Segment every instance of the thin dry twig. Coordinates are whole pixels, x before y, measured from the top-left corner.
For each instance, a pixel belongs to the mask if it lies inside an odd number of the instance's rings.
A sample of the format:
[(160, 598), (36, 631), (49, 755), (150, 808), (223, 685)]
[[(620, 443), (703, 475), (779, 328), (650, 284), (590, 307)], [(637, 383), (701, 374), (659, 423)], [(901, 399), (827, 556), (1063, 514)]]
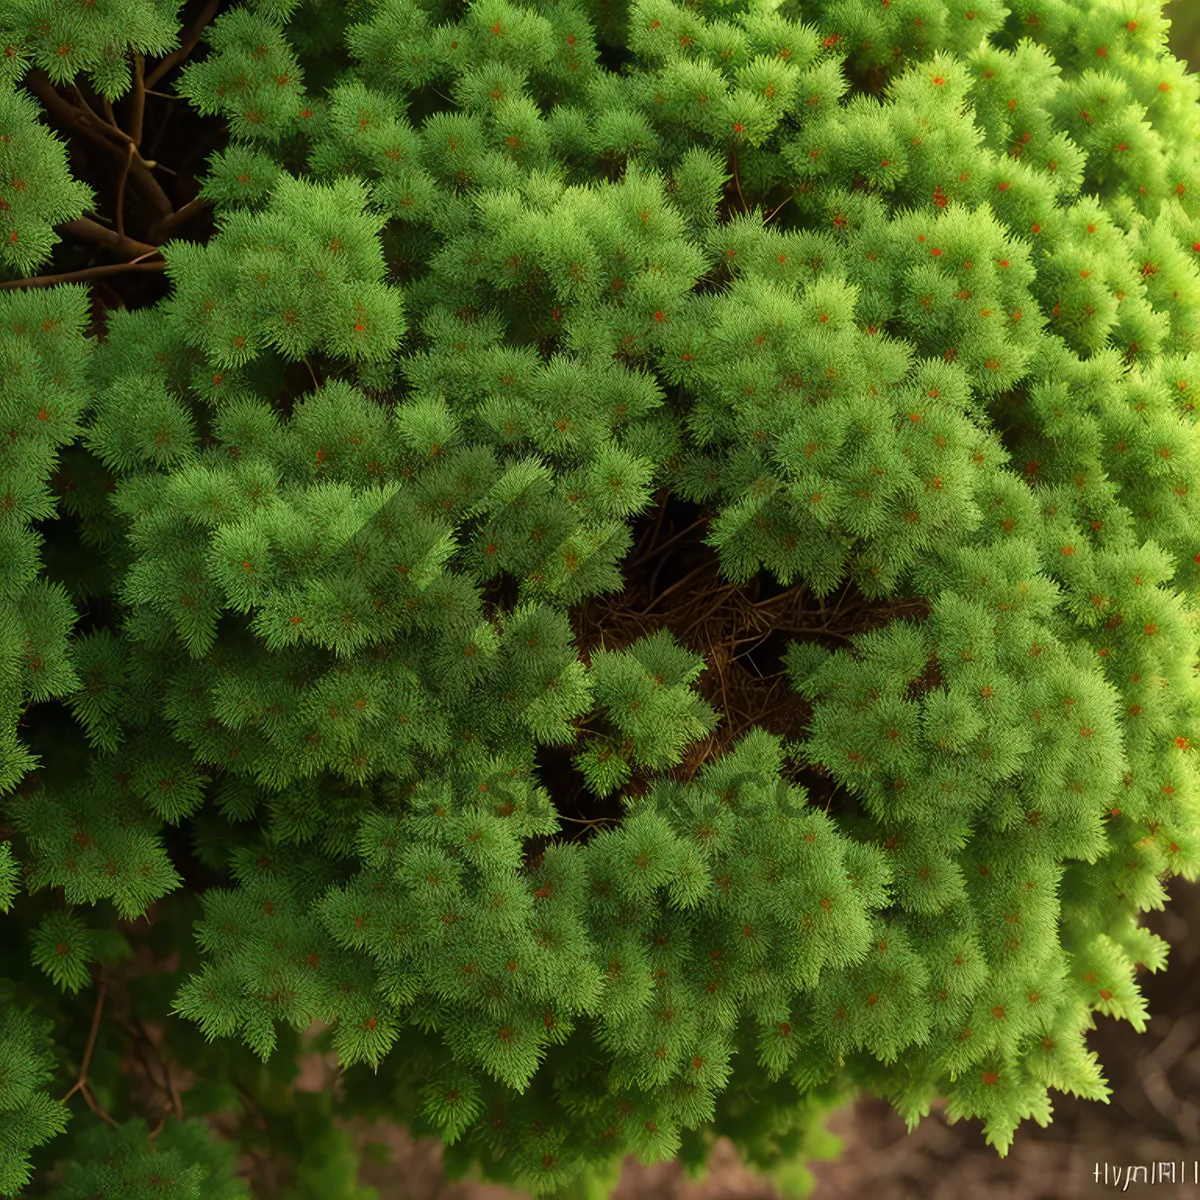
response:
[(78, 1077), (75, 1083), (62, 1099), (64, 1105), (77, 1091), (81, 1094), (91, 1111), (115, 1129), (119, 1125), (105, 1109), (96, 1102), (88, 1085), (88, 1072), (97, 1041), (104, 1003), (107, 992), (107, 984), (102, 980), (98, 980), (96, 1001), (94, 1007), (92, 1021)]
[(136, 152), (136, 145), (131, 141), (128, 146), (128, 151), (125, 163), (119, 174), (117, 182), (115, 204), (115, 224), (117, 235), (121, 238), (125, 238), (124, 218), (125, 192), (130, 169)]
[[(39, 68), (33, 68), (26, 75), (23, 82), (33, 91), (51, 116), (74, 132), (89, 139), (93, 144), (110, 155), (119, 167), (125, 163), (129, 136), (97, 115), (87, 104), (79, 90), (75, 89), (83, 107), (72, 103), (59, 93), (47, 75)], [(173, 205), (141, 156), (136, 153), (130, 168), (131, 178), (145, 198), (160, 215), (173, 213)]]
[(166, 214), (154, 222), (149, 231), (148, 237), (154, 244), (159, 245), (166, 241), (191, 218), (211, 205), (211, 200), (198, 196), (174, 211)]
[(144, 57), (136, 51), (133, 56), (132, 88), (130, 102), (130, 128), (129, 135), (133, 144), (138, 147), (141, 143), (143, 132), (146, 89), (144, 79)]
[[(655, 544), (652, 537), (650, 541), (650, 548), (637, 558), (622, 566), (624, 570), (629, 571), (641, 565), (663, 551), (677, 543), (700, 526), (708, 524), (710, 518), (705, 515), (659, 544)], [(661, 514), (655, 528), (655, 537), (661, 525)]]
[(162, 260), (147, 262), (136, 259), (126, 263), (96, 266), (73, 272), (8, 281), (0, 281), (0, 289), (28, 288), (53, 286), (60, 283), (81, 282), (93, 279), (98, 279), (131, 271), (151, 273), (164, 270), (166, 264)]
[(691, 582), (699, 575), (714, 570), (711, 562), (705, 562), (665, 589), (651, 600), (649, 604), (640, 610), (640, 615), (644, 616), (656, 607), (659, 603)]
[(115, 137), (121, 141), (131, 143), (132, 139), (117, 124), (110, 101), (102, 97), (102, 106), (106, 114), (103, 118), (90, 106), (78, 85), (73, 83), (71, 86), (78, 100), (80, 106), (97, 124), (110, 137)]
[(781, 209), (794, 198), (794, 192), (788, 196), (767, 215), (764, 219), (764, 225), (770, 222)]
[(738, 168), (737, 149), (735, 144), (732, 149), (732, 172), (740, 203), (742, 212), (747, 212), (747, 205), (741, 188)]
[(116, 254), (125, 255), (131, 260), (157, 253), (157, 247), (120, 234), (114, 230), (108, 228), (98, 220), (89, 218), (79, 218), (56, 227), (59, 231), (78, 240), (86, 241), (110, 250)]

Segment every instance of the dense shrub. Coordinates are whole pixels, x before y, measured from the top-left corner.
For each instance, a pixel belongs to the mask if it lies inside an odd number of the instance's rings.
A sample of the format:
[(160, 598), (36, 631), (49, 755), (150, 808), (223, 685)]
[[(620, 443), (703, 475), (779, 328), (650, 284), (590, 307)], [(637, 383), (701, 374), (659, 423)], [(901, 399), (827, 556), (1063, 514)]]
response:
[[(0, 651), (4, 1022), (0, 1029), (0, 1192), (72, 1196), (243, 1195), (237, 1151), (293, 1158), (296, 1195), (361, 1195), (340, 1114), (387, 1115), (443, 1139), (449, 1164), (539, 1192), (602, 1191), (623, 1154), (701, 1162), (719, 1132), (790, 1188), (824, 1110), (857, 1089), (883, 1094), (913, 1123), (939, 1095), (1004, 1153), (1022, 1119), (1050, 1120), (1050, 1090), (1104, 1099), (1103, 1072), (1084, 1042), (1095, 1012), (1144, 1023), (1135, 967), (1162, 968), (1166, 945), (1138, 924), (1172, 874), (1197, 874), (1200, 296), (1200, 114), (1197, 79), (1169, 54), (1156, 0), (826, 0), (752, 3), (258, 0), (226, 9), (134, 0), (85, 6), (12, 1), (0, 18), (0, 271)], [(214, 148), (186, 202), (146, 148), (145, 113), (171, 82)], [(346, 1071), (339, 1095), (296, 1095), (286, 1087), (315, 1021)], [(61, 232), (113, 260), (37, 278)]]

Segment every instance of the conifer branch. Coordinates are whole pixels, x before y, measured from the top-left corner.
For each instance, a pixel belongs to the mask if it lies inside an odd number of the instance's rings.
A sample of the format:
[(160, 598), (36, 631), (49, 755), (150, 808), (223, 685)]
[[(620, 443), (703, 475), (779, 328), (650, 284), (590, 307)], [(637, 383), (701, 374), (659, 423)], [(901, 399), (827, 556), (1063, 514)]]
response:
[[(953, 1026), (1014, 970), (1032, 985), (1057, 945), (1059, 866), (1106, 855), (1095, 815), (1110, 802), (1111, 865), (1132, 880), (1104, 941), (1088, 913), (1069, 914), (1081, 958), (1068, 995), (1027, 993), (1052, 1038), (1031, 1055), (1080, 1094), (1105, 1097), (1079, 1035), (1088, 1010), (1143, 1020), (1133, 967), (1160, 963), (1166, 948), (1126, 928), (1136, 897), (1154, 897), (1164, 868), (1198, 870), (1190, 797), (1200, 728), (1182, 683), (1197, 653), (1193, 610), (1164, 581), (1200, 579), (1200, 525), (1176, 503), (1200, 468), (1189, 433), (1197, 381), (1187, 356), (1200, 307), (1192, 210), (1200, 114), (1183, 68), (1154, 56), (1153, 23), (1099, 10), (1093, 32), (1135, 96), (1162, 96), (1145, 112), (1073, 63), (1058, 95), (1053, 51), (993, 48), (986, 87), (954, 53), (902, 55), (735, 17), (782, 49), (749, 65), (693, 62), (696, 38), (654, 35), (600, 88), (554, 114), (512, 109), (508, 174), (547, 177), (532, 188), (489, 188), (449, 223), (435, 215), (492, 175), (493, 131), (480, 112), (403, 116), (415, 80), (499, 69), (514, 38), (540, 57), (556, 34), (502, 15), (484, 49), (454, 55), (401, 5), (372, 5), (345, 48), (367, 71), (310, 80), (277, 4), (190, 0), (173, 49), (144, 62), (118, 13), (89, 11), (59, 44), (79, 84), (35, 72), (21, 94), (0, 88), (0, 126), (21, 126), (43, 169), (8, 180), (24, 196), (3, 210), (1, 288), (47, 288), (1, 299), (0, 358), (13, 361), (17, 478), (5, 505), (27, 523), (22, 561), (36, 562), (39, 477), (84, 503), (88, 545), (111, 563), (79, 563), (100, 620), (74, 640), (68, 594), (30, 593), (26, 663), (41, 696), (86, 684), (70, 703), (103, 767), (83, 789), (25, 785), (11, 809), (32, 861), (18, 864), (0, 835), (0, 906), (8, 907), (24, 869), (131, 914), (205, 878), (175, 860), (219, 762), (222, 814), (249, 831), (190, 923), (208, 959), (173, 1004), (205, 1037), (180, 1039), (133, 1015), (115, 975), (87, 974), (92, 933), (73, 912), (39, 925), (30, 967), (95, 991), (57, 1077), (31, 1019), (23, 1059), (53, 1087), (43, 1142), (84, 1102), (101, 1121), (119, 1067), (132, 1067), (145, 1128), (107, 1163), (65, 1162), (71, 1195), (102, 1194), (104, 1170), (182, 1154), (198, 1195), (223, 1195), (216, 1158), (166, 1131), (191, 1080), (221, 1069), (243, 1098), (226, 1164), (273, 1193), (289, 1146), (269, 1114), (276, 1071), (238, 1083), (216, 1037), (277, 1055), (276, 1029), (328, 1018), (340, 1064), (379, 1063), (410, 1020), (439, 1069), (421, 1100), (450, 1145), (487, 1129), (505, 1181), (546, 1197), (570, 1180), (557, 1141), (667, 1156), (705, 1113), (678, 1101), (680, 1084), (716, 1101), (743, 1016), (758, 1017), (758, 1079), (863, 1083), (904, 1058), (895, 1106), (924, 1112), (935, 1089), (1004, 1151), (1023, 1111), (1046, 1111), (1023, 1073), (1024, 996), (973, 1042)], [(614, 1070), (580, 1086), (642, 1093), (625, 1133), (600, 1112), (561, 1114), (560, 1058), (540, 1054), (562, 1023), (595, 1014)], [(167, 195), (146, 96), (184, 100), (206, 124)], [(659, 1008), (698, 936), (753, 953), (710, 952), (709, 1002)], [(670, 121), (683, 84), (701, 105), (733, 88), (731, 138)], [(40, 276), (55, 227), (86, 247), (85, 270)], [(208, 223), (194, 170), (212, 149), (207, 187), (223, 217), (209, 246), (175, 241)], [(638, 975), (652, 934), (663, 985), (603, 988), (598, 969)], [(860, 106), (865, 74), (840, 56), (884, 62), (896, 92)], [(1121, 358), (1171, 365), (1143, 419), (1144, 381), (1126, 380)], [(307, 166), (269, 152), (318, 111)], [(77, 463), (54, 470), (44, 450), (68, 446), (88, 411)], [(1038, 489), (1072, 486), (1080, 504), (1041, 509)], [(0, 979), (0, 1056), (7, 1064), (11, 1005)], [(336, 885), (312, 891), (314, 856), (331, 861)], [(652, 298), (656, 354), (634, 348)], [(128, 98), (105, 100), (102, 83), (129, 68)], [(1171, 680), (1173, 694), (1141, 716), (1153, 679)], [(751, 151), (754, 222), (739, 172), (743, 145)], [(1135, 522), (1169, 512), (1159, 546)], [(12, 731), (38, 732), (34, 708), (10, 714)], [(523, 1095), (506, 1113), (484, 1076)], [(559, 167), (595, 190), (547, 187)], [(1042, 332), (1040, 300), (1053, 295), (1056, 336)], [(414, 38), (415, 74), (388, 61)], [(172, 278), (144, 289), (123, 275), (166, 271)], [(790, 500), (767, 513), (753, 503), (784, 488)], [(406, 300), (388, 271), (422, 280)], [(827, 29), (841, 0), (814, 0)], [(488, 397), (468, 420), (462, 388)]]
[(180, 47), (165, 58), (145, 77), (144, 86), (149, 90), (171, 70), (187, 58), (200, 40), (206, 28), (215, 18), (221, 6), (221, 0), (209, 0), (191, 28), (185, 36)]

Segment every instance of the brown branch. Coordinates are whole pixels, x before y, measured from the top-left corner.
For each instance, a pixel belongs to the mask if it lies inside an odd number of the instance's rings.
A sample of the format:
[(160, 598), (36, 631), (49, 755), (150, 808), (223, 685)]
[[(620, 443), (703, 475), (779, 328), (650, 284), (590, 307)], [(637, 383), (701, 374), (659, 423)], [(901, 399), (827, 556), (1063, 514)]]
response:
[[(82, 108), (69, 102), (57, 90), (43, 71), (36, 67), (27, 73), (25, 81), (47, 110), (56, 120), (108, 152), (120, 168), (127, 159), (126, 146), (132, 142), (129, 136), (96, 115), (84, 102)], [(173, 213), (173, 206), (146, 163), (135, 150), (135, 154), (130, 169), (133, 181), (152, 206), (162, 215)]]
[(657, 497), (657, 509), (656, 518), (651, 530), (648, 535), (644, 535), (640, 540), (636, 548), (640, 552), (645, 545), (654, 546), (665, 517), (669, 493), (667, 489), (661, 489)]
[(143, 257), (157, 252), (157, 248), (151, 244), (124, 236), (88, 218), (82, 218), (62, 224), (57, 227), (61, 232), (74, 238), (95, 244), (131, 259)]
[(808, 584), (801, 584), (788, 592), (777, 595), (764, 600), (753, 602), (750, 607), (756, 609), (763, 609), (795, 595), (803, 595), (807, 593), (808, 589)]
[(102, 278), (130, 271), (151, 273), (164, 270), (165, 262), (161, 260), (146, 262), (136, 260), (126, 263), (97, 266), (74, 272), (8, 281), (0, 281), (0, 290), (8, 289), (51, 286), (61, 283), (81, 282), (92, 279)]
[(198, 43), (203, 35), (205, 28), (212, 22), (220, 8), (220, 0), (209, 0), (185, 37), (180, 47), (168, 56), (145, 77), (145, 87), (151, 88), (167, 73), (185, 60)]
[(585, 827), (596, 827), (608, 824), (617, 823), (620, 818), (612, 817), (582, 818), (569, 816), (561, 813), (557, 813), (557, 819), (578, 824)]
[(774, 217), (790, 200), (794, 198), (794, 192), (787, 197), (778, 205), (764, 219), (764, 224), (769, 223)]
[(768, 628), (766, 633), (756, 633), (750, 637), (733, 640), (730, 648), (736, 649), (748, 642), (752, 643), (748, 649), (741, 650), (730, 658), (731, 662), (750, 655), (756, 648), (764, 642), (774, 633), (774, 629)]
[(87, 1074), (98, 1036), (98, 1032), (107, 990), (107, 984), (100, 980), (98, 986), (92, 1021), (77, 1081), (63, 1098), (63, 1104), (77, 1091), (84, 1089), (87, 1085)]
[(651, 544), (652, 548), (633, 561), (624, 565), (624, 570), (630, 570), (640, 565), (685, 537), (695, 529), (709, 522), (710, 516), (704, 515), (684, 529), (675, 534), (660, 544), (656, 545)]
[(144, 58), (139, 52), (134, 52), (133, 82), (131, 96), (130, 129), (129, 135), (135, 146), (140, 146), (143, 133), (146, 88), (144, 81)]
[(153, 244), (160, 245), (166, 241), (183, 225), (194, 216), (211, 205), (211, 201), (203, 197), (196, 197), (176, 211), (165, 214), (152, 224), (147, 236)]
[(119, 1128), (119, 1124), (94, 1098), (90, 1090), (86, 1087), (80, 1090), (83, 1097), (92, 1113), (100, 1118), (114, 1128)]
[(645, 616), (665, 598), (692, 581), (696, 576), (706, 572), (710, 572), (713, 568), (713, 562), (705, 561), (682, 578), (667, 588), (657, 596), (636, 615)]
[(722, 699), (722, 710), (728, 712), (729, 704), (721, 656), (714, 653), (714, 646), (710, 637), (707, 657), (716, 672), (720, 687)]
[(107, 991), (107, 984), (102, 980), (97, 980), (97, 995), (94, 1007), (92, 1021), (78, 1077), (75, 1083), (61, 1101), (64, 1105), (76, 1092), (81, 1093), (90, 1110), (114, 1128), (119, 1125), (105, 1109), (96, 1102), (88, 1086), (88, 1072), (98, 1036), (104, 1002)]
[(168, 1063), (164, 1060), (164, 1071), (173, 1108), (177, 1121), (183, 1122), (185, 1114), (183, 1103)]
[(685, 642), (692, 632), (700, 628), (725, 601), (726, 596), (731, 592), (736, 590), (739, 585), (735, 584), (729, 584), (716, 593), (717, 597), (716, 603), (712, 604), (700, 617), (695, 620), (679, 638), (680, 642)]
[(88, 109), (81, 109), (67, 101), (58, 91), (40, 68), (33, 68), (27, 72), (24, 81), (42, 103), (48, 112), (64, 124), (110, 151), (119, 150), (114, 141), (117, 131), (100, 120)]
[(130, 169), (134, 157), (137, 152), (135, 144), (131, 141), (128, 146), (128, 150), (125, 163), (119, 174), (117, 183), (115, 205), (115, 219), (116, 231), (119, 237), (125, 238), (124, 219), (124, 212), (125, 192)]
[(110, 101), (106, 98), (101, 98), (106, 115), (103, 119), (91, 108), (78, 85), (73, 83), (72, 88), (79, 102), (79, 106), (85, 111), (90, 118), (107, 131), (111, 131), (110, 136), (115, 135), (124, 143), (130, 141), (129, 135), (124, 132), (117, 123)]

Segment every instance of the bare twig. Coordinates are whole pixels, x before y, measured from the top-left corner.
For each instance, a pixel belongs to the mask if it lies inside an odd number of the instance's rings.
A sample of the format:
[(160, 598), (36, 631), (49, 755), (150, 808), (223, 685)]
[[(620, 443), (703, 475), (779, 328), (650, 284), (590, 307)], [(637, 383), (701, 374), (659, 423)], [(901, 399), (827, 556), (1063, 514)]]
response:
[(97, 993), (91, 1025), (78, 1077), (75, 1083), (62, 1099), (64, 1105), (77, 1091), (82, 1095), (90, 1110), (115, 1129), (118, 1124), (105, 1109), (96, 1102), (88, 1085), (88, 1072), (97, 1041), (105, 997), (107, 992), (107, 984), (102, 980), (97, 980)]
[(76, 1082), (63, 1098), (63, 1104), (77, 1091), (84, 1089), (87, 1085), (87, 1073), (97, 1040), (104, 1002), (107, 991), (107, 985), (101, 980), (98, 985), (91, 1026), (86, 1044), (79, 1074)]
[(69, 236), (98, 245), (130, 259), (140, 258), (157, 252), (157, 248), (153, 245), (124, 236), (102, 225), (98, 221), (87, 218), (80, 218), (57, 226), (59, 230)]
[[(27, 73), (24, 81), (56, 120), (103, 149), (122, 167), (127, 157), (126, 147), (131, 141), (129, 136), (98, 116), (85, 102), (80, 92), (81, 107), (71, 103), (60, 94), (42, 70), (36, 67)], [(131, 178), (149, 202), (161, 215), (171, 214), (173, 206), (141, 156), (136, 153), (130, 167)]]
[(185, 60), (198, 43), (203, 35), (205, 28), (212, 22), (220, 8), (220, 0), (209, 0), (193, 25), (184, 38), (180, 47), (161, 62), (145, 77), (144, 84), (146, 88), (152, 87), (171, 70)]
[(39, 68), (33, 68), (27, 72), (23, 81), (45, 106), (49, 113), (78, 133), (83, 134), (110, 151), (117, 150), (123, 154), (123, 150), (118, 144), (117, 131), (99, 118), (88, 108), (80, 108), (72, 104), (59, 93), (50, 80)]
[(690, 625), (685, 633), (680, 636), (680, 641), (685, 641), (690, 634), (701, 626), (724, 602), (727, 595), (731, 592), (736, 591), (739, 585), (730, 583), (714, 594), (717, 598), (715, 603), (710, 606), (705, 612)]
[(720, 687), (722, 699), (722, 710), (728, 712), (729, 705), (722, 660), (722, 656), (715, 653), (713, 644), (710, 638), (708, 648), (709, 652), (707, 657), (716, 672)]
[(81, 1089), (81, 1093), (91, 1112), (98, 1117), (114, 1128), (119, 1128), (118, 1122), (94, 1099), (90, 1089), (86, 1088)]
[(558, 819), (578, 824), (587, 827), (601, 826), (607, 824), (617, 823), (619, 819), (615, 817), (581, 818), (572, 817), (559, 813)]
[(160, 245), (166, 241), (182, 226), (194, 216), (208, 207), (212, 202), (206, 198), (197, 197), (175, 211), (165, 214), (153, 223), (148, 232), (148, 239), (156, 245)]
[(741, 205), (741, 211), (746, 213), (747, 209), (746, 202), (741, 188), (738, 167), (736, 143), (732, 149), (732, 163), (733, 177)]
[(698, 575), (712, 571), (714, 565), (709, 561), (705, 561), (682, 578), (657, 595), (638, 614), (644, 616), (653, 609), (664, 599), (689, 583)]
[(643, 537), (636, 548), (640, 551), (644, 545), (654, 546), (662, 525), (665, 516), (669, 494), (665, 489), (659, 493), (657, 500), (657, 509), (656, 518), (649, 534)]
[[(624, 565), (624, 570), (629, 570), (640, 565), (682, 539), (697, 528), (708, 523), (710, 517), (703, 516), (696, 521), (659, 544), (655, 545), (652, 537), (649, 543), (651, 548), (639, 557)], [(657, 526), (654, 534), (657, 536)]]
[(125, 234), (124, 225), (124, 203), (126, 186), (130, 168), (136, 152), (136, 145), (131, 141), (128, 146), (128, 151), (125, 164), (119, 174), (117, 182), (115, 206), (115, 221), (116, 231), (119, 237), (124, 238)]
[(788, 196), (767, 215), (764, 219), (764, 224), (769, 223), (774, 217), (788, 202), (794, 198), (794, 192)]
[(106, 117), (101, 118), (89, 104), (77, 84), (71, 84), (72, 88), (78, 100), (80, 107), (106, 132), (124, 142), (132, 141), (128, 135), (121, 129), (116, 121), (111, 104), (106, 98), (101, 98)]
[(165, 267), (165, 262), (161, 260), (146, 262), (135, 260), (127, 263), (97, 266), (74, 272), (8, 281), (0, 281), (0, 290), (8, 289), (52, 286), (60, 283), (81, 282), (92, 279), (102, 278), (131, 271), (148, 273), (162, 271)]
[(144, 81), (144, 58), (140, 53), (134, 52), (133, 80), (130, 104), (130, 127), (129, 136), (135, 146), (140, 146), (143, 132), (146, 88)]

